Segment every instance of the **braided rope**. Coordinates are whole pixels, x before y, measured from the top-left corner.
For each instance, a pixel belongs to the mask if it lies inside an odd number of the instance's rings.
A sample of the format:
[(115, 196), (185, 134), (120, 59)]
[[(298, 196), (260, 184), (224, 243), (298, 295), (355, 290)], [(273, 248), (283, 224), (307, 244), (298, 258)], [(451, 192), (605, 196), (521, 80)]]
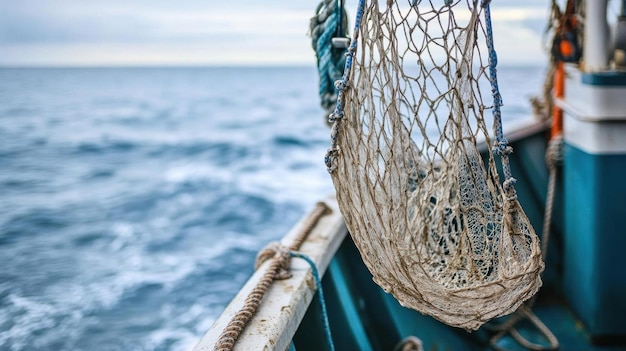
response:
[(339, 152), (337, 141), (338, 132), (341, 120), (344, 116), (343, 107), (345, 103), (345, 90), (349, 87), (349, 83), (351, 79), (351, 72), (353, 60), (357, 49), (357, 43), (361, 21), (365, 7), (365, 0), (360, 0), (358, 5), (355, 22), (353, 37), (347, 52), (344, 71), (342, 79), (335, 82), (335, 86), (338, 92), (335, 108), (333, 113), (329, 115), (329, 122), (332, 123), (331, 132), (331, 146), (327, 151), (324, 159), (328, 172), (331, 173), (335, 168), (335, 158)]
[(287, 279), (292, 277), (288, 271), (290, 263), (290, 251), (296, 251), (301, 245), (313, 229), (320, 218), (330, 212), (330, 208), (323, 202), (318, 202), (316, 206), (309, 216), (302, 225), (302, 229), (288, 248), (276, 242), (268, 244), (258, 255), (255, 264), (255, 269), (258, 269), (265, 261), (270, 260), (270, 265), (256, 286), (249, 294), (245, 300), (242, 308), (231, 319), (228, 324), (224, 329), (214, 347), (213, 351), (231, 351), (242, 332), (249, 321), (255, 314), (267, 290), (271, 285), (274, 280), (278, 280)]
[(558, 169), (558, 166), (562, 164), (563, 158), (563, 144), (564, 140), (562, 135), (558, 135), (550, 140), (546, 153), (546, 163), (549, 169), (549, 180), (544, 217), (544, 221), (542, 241), (542, 253), (544, 260), (546, 259), (548, 242), (550, 234), (550, 225), (552, 221), (552, 215), (556, 190), (556, 181)]
[(337, 99), (337, 93), (334, 86), (334, 82), (342, 77), (345, 63), (344, 48), (338, 47), (334, 47), (332, 41), (333, 37), (347, 37), (345, 22), (347, 22), (347, 16), (345, 11), (339, 3), (340, 0), (323, 0), (319, 5), (316, 11), (316, 15), (311, 19), (310, 26), (310, 32), (312, 39), (312, 45), (317, 57), (317, 65), (319, 73), (319, 94), (321, 101), (321, 106), (327, 111), (326, 115), (330, 114)]
[(512, 153), (513, 149), (508, 145), (508, 141), (503, 134), (501, 115), (502, 98), (499, 90), (497, 76), (497, 54), (494, 47), (492, 26), (490, 10), (490, 0), (483, 1), (486, 35), (486, 42), (489, 54), (489, 79), (492, 89), (493, 103), (494, 101), (493, 112), (493, 126), (495, 137), (494, 149), (493, 152), (501, 157), (502, 168), (505, 179), (503, 183), (504, 190), (507, 192), (508, 200), (513, 200), (517, 198), (514, 186), (516, 180), (512, 175), (508, 155)]

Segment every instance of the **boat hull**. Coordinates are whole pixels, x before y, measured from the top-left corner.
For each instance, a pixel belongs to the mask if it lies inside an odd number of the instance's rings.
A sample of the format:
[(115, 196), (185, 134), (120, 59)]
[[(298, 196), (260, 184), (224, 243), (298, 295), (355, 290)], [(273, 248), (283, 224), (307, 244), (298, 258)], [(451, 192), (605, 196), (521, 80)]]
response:
[[(348, 235), (333, 258), (323, 279), (323, 285), (335, 348), (339, 350), (394, 350), (406, 337), (415, 336), (421, 340), (424, 350), (494, 350), (491, 341), (500, 322), (507, 321), (507, 316), (485, 326), (472, 334), (458, 328), (450, 327), (432, 318), (401, 306), (391, 295), (386, 293), (374, 283), (351, 239)], [(543, 279), (544, 283), (532, 311), (554, 334), (559, 341), (561, 350), (626, 350), (626, 345), (620, 340), (602, 340), (594, 339), (566, 298), (567, 284), (563, 285), (564, 257), (564, 210), (562, 177), (557, 177), (554, 210), (551, 228), (551, 236)], [(534, 122), (510, 131), (510, 141), (515, 153), (511, 160), (512, 172), (518, 180), (516, 186), (519, 200), (535, 228), (542, 228), (549, 174), (545, 161), (545, 152), (549, 138), (548, 126), (542, 122)], [(319, 307), (312, 303), (293, 339), (296, 350), (330, 350), (324, 337)], [(548, 341), (531, 322), (522, 321), (515, 327), (527, 340), (542, 345), (547, 345)], [(528, 350), (507, 334), (496, 342), (497, 347), (507, 350)], [(597, 301), (604, 298), (591, 291), (584, 298)], [(624, 324), (611, 324), (616, 321), (605, 321), (616, 328), (624, 328)], [(614, 303), (618, 296), (610, 297)]]
[[(496, 339), (497, 330), (510, 316), (500, 318), (471, 333), (462, 329), (450, 327), (430, 317), (404, 307), (374, 283), (344, 224), (334, 199), (327, 199), (332, 214), (322, 219), (302, 246), (302, 251), (312, 256), (323, 276), (322, 283), (334, 350), (388, 351), (397, 350), (405, 338), (414, 337), (420, 340), (424, 350), (495, 350), (527, 350), (508, 333)], [(584, 291), (572, 289), (566, 274), (576, 262), (569, 262), (566, 255), (569, 251), (571, 257), (591, 254), (577, 251), (594, 249), (588, 243), (565, 235), (565, 231), (609, 230), (603, 227), (590, 228), (564, 221), (567, 206), (580, 206), (589, 198), (567, 199), (562, 194), (572, 192), (573, 183), (563, 182), (563, 176), (571, 177), (566, 166), (565, 171), (557, 173), (551, 231), (543, 276), (544, 283), (532, 308), (533, 313), (545, 324), (558, 340), (561, 350), (617, 351), (626, 349), (626, 341), (619, 338), (596, 338), (587, 321), (582, 319), (571, 296), (577, 296), (595, 306), (609, 306), (617, 303), (616, 315), (625, 316), (623, 308), (619, 310), (624, 294), (604, 295), (605, 287), (594, 285), (593, 277), (602, 274), (610, 278), (611, 272), (592, 273), (587, 277), (577, 277), (591, 289)], [(234, 350), (288, 350), (308, 351), (331, 350), (323, 321), (325, 316), (313, 283), (310, 268), (296, 263), (293, 280), (280, 281), (270, 289), (259, 309), (236, 344)], [(534, 228), (542, 228), (550, 174), (545, 164), (545, 154), (550, 136), (549, 126), (543, 121), (530, 121), (506, 131), (515, 156), (510, 158), (512, 173), (517, 179), (516, 187), (518, 198)], [(246, 294), (258, 280), (258, 271), (250, 280), (193, 351), (210, 350), (229, 319), (242, 304)], [(550, 340), (528, 319), (523, 319), (514, 327), (527, 341), (547, 346)], [(602, 322), (604, 327), (622, 330), (624, 324), (618, 319), (604, 318)], [(583, 192), (580, 196), (600, 196), (599, 201), (614, 195), (624, 198), (620, 192), (601, 194)], [(572, 163), (569, 170), (579, 172), (586, 179), (583, 166)], [(612, 215), (626, 216), (621, 207), (613, 210)], [(605, 172), (610, 174), (623, 172), (607, 166)], [(611, 164), (626, 164), (620, 160), (607, 160)], [(283, 241), (286, 245), (294, 234), (288, 234)], [(596, 260), (602, 260), (604, 255), (596, 254)], [(577, 152), (567, 146), (566, 153)], [(620, 229), (610, 233), (622, 233)], [(570, 211), (585, 211), (577, 208)]]

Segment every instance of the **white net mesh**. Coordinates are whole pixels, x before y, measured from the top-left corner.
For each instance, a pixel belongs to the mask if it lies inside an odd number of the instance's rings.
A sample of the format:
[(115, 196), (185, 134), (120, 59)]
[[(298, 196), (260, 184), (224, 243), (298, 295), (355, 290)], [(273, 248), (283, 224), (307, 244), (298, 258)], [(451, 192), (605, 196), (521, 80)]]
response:
[[(346, 77), (347, 87), (341, 92), (338, 110), (344, 117), (337, 119), (333, 128), (334, 141), (328, 160), (341, 209), (354, 241), (378, 285), (392, 294), (404, 305), (430, 315), (450, 325), (474, 330), (490, 319), (512, 312), (541, 287), (540, 273), (543, 268), (538, 241), (532, 227), (516, 199), (512, 178), (501, 184), (496, 168), (496, 155), (487, 147), (494, 142), (488, 132), (485, 113), (494, 108), (489, 75), (489, 51), (486, 45), (487, 34), (482, 17), (483, 9), (478, 2), (448, 1), (387, 0), (383, 2), (371, 1), (365, 7), (358, 31), (358, 48)], [(503, 147), (502, 157), (508, 166), (506, 141), (495, 144)]]

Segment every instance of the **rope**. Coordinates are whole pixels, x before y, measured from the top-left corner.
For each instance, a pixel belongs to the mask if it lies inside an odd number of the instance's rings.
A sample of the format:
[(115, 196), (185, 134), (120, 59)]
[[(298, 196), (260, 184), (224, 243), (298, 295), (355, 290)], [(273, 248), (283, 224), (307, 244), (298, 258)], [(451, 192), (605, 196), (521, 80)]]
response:
[(497, 54), (494, 47), (492, 25), (490, 11), (490, 0), (484, 0), (482, 4), (484, 11), (486, 35), (486, 42), (489, 54), (489, 79), (492, 89), (493, 103), (494, 101), (493, 112), (493, 127), (496, 140), (495, 140), (493, 153), (501, 156), (502, 167), (505, 180), (503, 183), (504, 190), (506, 191), (508, 200), (514, 200), (517, 198), (514, 186), (516, 179), (512, 177), (508, 156), (514, 151), (508, 144), (507, 140), (503, 134), (501, 115), (502, 98), (499, 90), (497, 78)]
[(309, 216), (302, 225), (301, 231), (289, 247), (291, 251), (297, 251), (318, 222), (320, 218), (333, 211), (323, 202), (318, 202), (313, 210)]
[[(490, 339), (490, 343), (493, 348), (500, 351), (506, 350), (496, 344), (506, 333), (510, 333), (513, 338), (521, 345), (527, 349), (540, 351), (547, 350), (555, 350), (559, 348), (559, 341), (549, 328), (533, 313), (531, 309), (536, 300), (536, 295), (524, 305), (520, 306), (515, 315), (511, 316), (506, 322), (494, 329), (500, 331)], [(541, 253), (545, 263), (548, 247), (551, 230), (550, 231), (556, 190), (556, 180), (558, 172), (558, 166), (563, 162), (563, 135), (557, 135), (552, 138), (549, 143), (546, 152), (546, 163), (549, 169), (549, 178), (544, 217)], [(545, 346), (530, 342), (517, 331), (514, 326), (524, 317), (528, 319), (545, 336), (548, 341), (549, 345)]]
[[(543, 261), (545, 262), (547, 254), (553, 210), (558, 167), (563, 160), (562, 111), (554, 103), (554, 99), (551, 93), (554, 88), (555, 97), (562, 97), (564, 89), (563, 84), (563, 63), (553, 58), (544, 87), (544, 100), (542, 104), (537, 100), (532, 101), (535, 112), (541, 111), (545, 119), (548, 115), (547, 111), (552, 110), (553, 124), (551, 134), (551, 139), (548, 145), (545, 156), (546, 164), (549, 170), (549, 178), (544, 217), (541, 252)], [(536, 300), (536, 295), (524, 305), (520, 306), (516, 313), (504, 323), (495, 329), (500, 331), (490, 339), (490, 343), (494, 349), (503, 350), (496, 344), (506, 333), (510, 333), (513, 338), (521, 345), (531, 350), (555, 350), (559, 348), (559, 341), (551, 331), (531, 310)], [(548, 340), (549, 345), (545, 346), (530, 342), (515, 329), (515, 324), (524, 317), (531, 321)], [(561, 14), (560, 8), (552, 0), (552, 15), (556, 20), (563, 22), (565, 18)], [(559, 23), (559, 27), (563, 27), (563, 23)]]
[(546, 153), (546, 163), (549, 169), (549, 178), (548, 189), (545, 208), (544, 219), (542, 243), (542, 253), (544, 261), (545, 261), (547, 253), (547, 249), (550, 233), (550, 225), (552, 221), (552, 216), (554, 201), (558, 167), (563, 161), (563, 135), (557, 135), (550, 140)]
[[(531, 308), (523, 304), (516, 312), (516, 315), (512, 317), (499, 328), (499, 332), (491, 338), (490, 343), (495, 350), (501, 351), (505, 351), (507, 350), (497, 345), (497, 341), (503, 337), (506, 333), (510, 333), (513, 338), (522, 346), (530, 350), (540, 351), (547, 350), (555, 350), (559, 348), (559, 343), (557, 338), (545, 324), (532, 312)], [(527, 318), (546, 338), (549, 344), (548, 346), (538, 344), (530, 342), (517, 331), (513, 326), (523, 317)]]
[(344, 115), (343, 108), (345, 101), (345, 90), (349, 87), (349, 83), (351, 78), (350, 74), (355, 53), (357, 49), (357, 43), (361, 21), (364, 12), (365, 4), (365, 0), (359, 0), (355, 21), (354, 34), (351, 42), (346, 54), (346, 58), (344, 71), (342, 79), (335, 82), (335, 86), (338, 92), (334, 112), (329, 115), (329, 122), (332, 123), (331, 132), (331, 146), (327, 151), (325, 158), (325, 162), (328, 172), (331, 173), (335, 168), (335, 157), (339, 154), (339, 149), (337, 145), (337, 136), (341, 120)]
[(321, 279), (317, 268), (313, 260), (309, 257), (299, 252), (292, 251), (290, 254), (291, 257), (295, 257), (303, 259), (310, 265), (316, 285), (318, 292), (319, 299), (320, 305), (322, 312), (322, 319), (326, 340), (330, 351), (334, 351), (335, 350), (332, 336), (330, 328), (328, 315), (324, 296), (322, 288)]
[(330, 212), (330, 208), (323, 202), (318, 202), (316, 206), (309, 216), (302, 225), (302, 229), (288, 248), (278, 243), (271, 243), (258, 254), (255, 264), (255, 269), (258, 269), (265, 261), (270, 260), (270, 265), (256, 286), (249, 294), (245, 300), (242, 308), (231, 319), (228, 324), (224, 329), (214, 347), (213, 351), (231, 351), (246, 325), (256, 312), (267, 290), (274, 280), (280, 280), (289, 278), (292, 275), (288, 272), (291, 256), (290, 252), (298, 250), (301, 245), (309, 234), (313, 229), (320, 218)]
[(347, 37), (346, 25), (347, 17), (342, 0), (323, 0), (318, 6), (315, 16), (311, 19), (310, 26), (310, 32), (312, 40), (312, 46), (316, 54), (320, 82), (319, 83), (319, 94), (321, 101), (321, 106), (327, 111), (326, 115), (330, 114), (337, 99), (337, 94), (334, 86), (334, 82), (342, 77), (345, 63), (345, 57), (344, 55), (346, 47), (339, 44), (335, 45), (333, 38), (337, 37), (342, 38)]

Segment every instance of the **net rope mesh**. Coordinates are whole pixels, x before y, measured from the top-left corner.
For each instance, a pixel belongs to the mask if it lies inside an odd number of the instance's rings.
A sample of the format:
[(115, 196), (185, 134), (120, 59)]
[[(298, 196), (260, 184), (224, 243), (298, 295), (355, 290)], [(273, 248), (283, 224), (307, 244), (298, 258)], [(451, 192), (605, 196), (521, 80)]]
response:
[(508, 157), (506, 151), (500, 155), (489, 146), (503, 141), (494, 140), (488, 131), (494, 103), (489, 72), (489, 55), (486, 45), (487, 33), (482, 15), (485, 9), (477, 1), (444, 1), (390, 0), (366, 2), (354, 37), (351, 61), (347, 67), (334, 120), (333, 143), (327, 159), (340, 207), (353, 239), (376, 283), (396, 298), (400, 303), (453, 326), (474, 330), (489, 320), (512, 312), (537, 292), (541, 284), (540, 274), (543, 268), (538, 239), (517, 200), (512, 178), (502, 184), (495, 164)]

